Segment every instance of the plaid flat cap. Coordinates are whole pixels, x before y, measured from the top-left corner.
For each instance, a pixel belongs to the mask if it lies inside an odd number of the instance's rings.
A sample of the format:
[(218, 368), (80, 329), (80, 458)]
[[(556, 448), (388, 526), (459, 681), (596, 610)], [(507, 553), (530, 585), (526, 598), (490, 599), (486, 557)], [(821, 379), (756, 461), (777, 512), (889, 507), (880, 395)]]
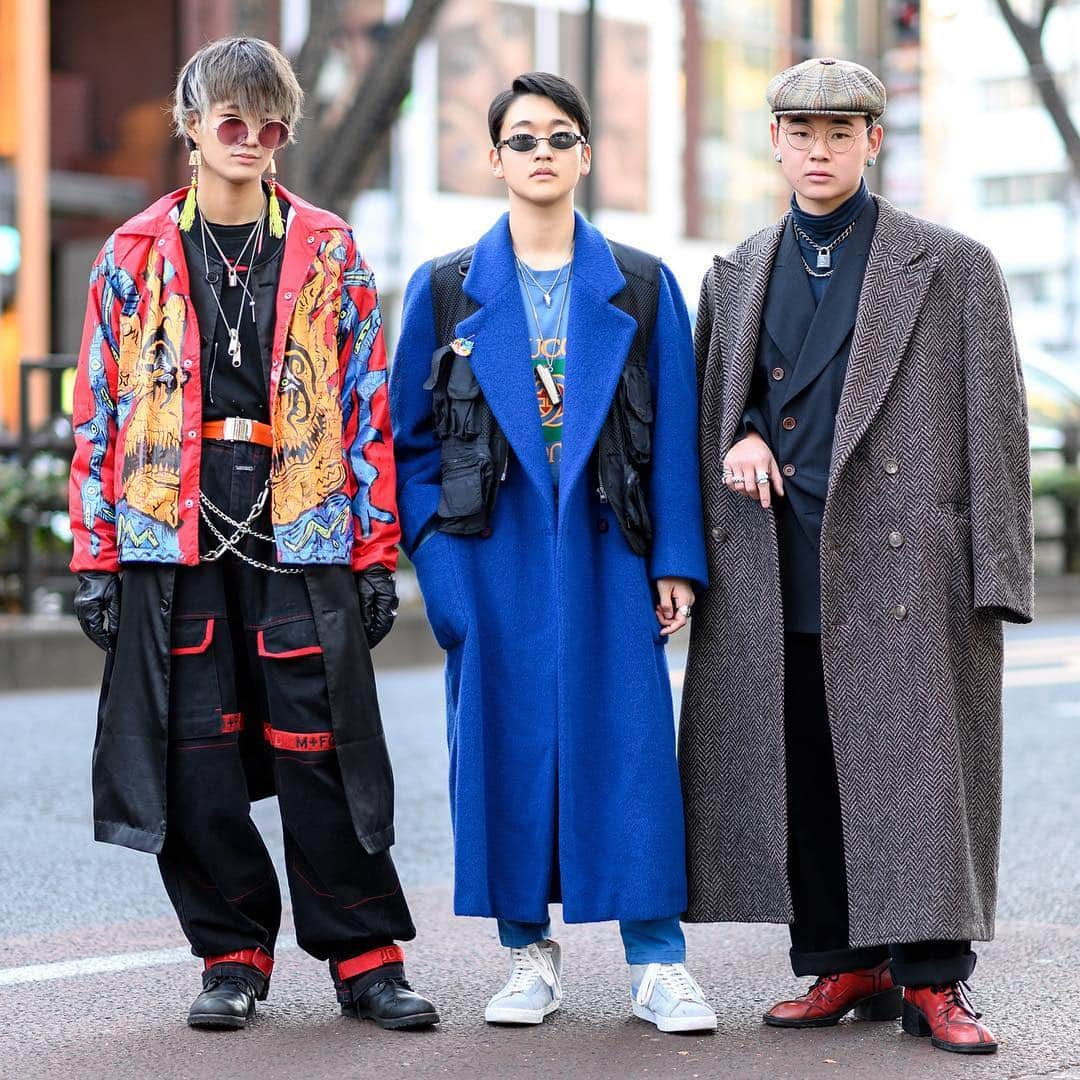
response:
[(829, 58), (815, 58), (786, 69), (771, 80), (766, 90), (766, 99), (774, 115), (801, 113), (809, 114), (866, 115), (876, 121), (886, 109), (886, 93), (884, 85), (869, 69), (854, 62)]

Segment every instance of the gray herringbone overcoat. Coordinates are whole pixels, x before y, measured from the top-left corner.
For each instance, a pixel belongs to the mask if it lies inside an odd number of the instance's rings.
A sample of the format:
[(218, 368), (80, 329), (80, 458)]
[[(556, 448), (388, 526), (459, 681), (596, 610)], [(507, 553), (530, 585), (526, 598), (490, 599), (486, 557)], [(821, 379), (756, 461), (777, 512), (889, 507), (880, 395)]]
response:
[[(909, 215), (878, 198), (879, 218), (870, 253), (836, 427), (821, 538), (822, 642), (826, 689), (841, 799), (852, 947), (930, 939), (989, 939), (993, 933), (1001, 799), (1002, 620), (1029, 622), (1033, 607), (1029, 458), (1024, 391), (1004, 282), (990, 251), (969, 238)], [(748, 394), (769, 277), (785, 222), (781, 220), (715, 261), (703, 284), (696, 337), (701, 418), (700, 444), (710, 586), (695, 608), (680, 727), (680, 754), (688, 833), (689, 921), (789, 921), (784, 733), (783, 622), (773, 512), (724, 487), (721, 462), (737, 434)]]

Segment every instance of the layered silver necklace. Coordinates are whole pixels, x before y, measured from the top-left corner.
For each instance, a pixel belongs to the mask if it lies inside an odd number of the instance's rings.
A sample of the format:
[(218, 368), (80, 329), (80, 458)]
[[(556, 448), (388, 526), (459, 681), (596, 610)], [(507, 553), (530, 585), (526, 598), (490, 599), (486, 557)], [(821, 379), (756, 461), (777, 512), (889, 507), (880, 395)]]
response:
[(562, 272), (570, 266), (572, 261), (573, 246), (571, 246), (570, 253), (560, 268), (555, 279), (549, 288), (545, 289), (543, 285), (535, 276), (524, 262), (515, 254), (515, 258), (520, 273), (527, 277), (530, 282), (535, 286), (542, 296), (546, 306), (550, 308), (552, 301), (552, 297), (559, 285)]
[[(560, 338), (572, 276), (573, 245), (568, 255), (549, 290), (545, 289), (519, 257), (515, 255), (521, 281), (525, 286), (524, 290), (529, 302), (533, 317), (538, 339), (542, 345), (545, 338), (539, 315), (528, 286), (531, 281), (542, 294), (546, 304), (550, 307), (552, 295), (558, 286), (563, 271), (569, 267), (556, 323), (555, 340)], [(534, 371), (542, 386), (552, 406), (558, 406), (562, 399), (551, 367), (546, 358), (540, 358), (534, 366)]]
[(823, 278), (830, 277), (834, 270), (831, 257), (833, 251), (851, 235), (860, 219), (856, 217), (845, 229), (826, 245), (819, 245), (793, 220), (794, 228), (799, 238), (817, 251), (816, 267), (818, 271), (827, 271), (822, 273), (815, 272), (803, 258), (803, 264), (807, 273), (814, 277)]
[[(225, 266), (227, 273), (227, 283), (229, 287), (241, 287), (246, 298), (252, 322), (255, 323), (255, 300), (249, 286), (256, 252), (260, 249), (264, 232), (266, 216), (265, 211), (254, 224), (251, 231), (235, 261), (231, 261), (225, 254), (212, 230), (207, 224), (204, 217), (200, 214), (200, 220), (205, 273), (209, 282), (210, 276), (207, 247), (208, 238)], [(238, 369), (242, 364), (242, 350), (239, 334), (244, 308), (242, 304), (235, 327), (229, 324), (218, 291), (213, 289), (214, 300), (228, 335), (227, 351), (233, 367)], [(253, 245), (249, 259), (245, 276), (242, 281), (237, 268), (242, 265), (249, 245)]]

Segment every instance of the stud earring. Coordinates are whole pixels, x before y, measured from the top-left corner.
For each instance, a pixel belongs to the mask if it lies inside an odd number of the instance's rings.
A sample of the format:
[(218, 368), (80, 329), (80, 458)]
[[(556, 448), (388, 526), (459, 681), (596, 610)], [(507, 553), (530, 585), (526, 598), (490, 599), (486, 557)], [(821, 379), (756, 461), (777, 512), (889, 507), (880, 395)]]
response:
[(189, 153), (189, 164), (192, 170), (189, 187), (181, 211), (178, 224), (181, 231), (189, 232), (194, 222), (196, 206), (196, 196), (198, 177), (198, 172), (201, 161), (200, 150), (196, 147)]
[(271, 157), (269, 167), (269, 180), (268, 211), (270, 234), (276, 238), (284, 237), (284, 223), (280, 204), (276, 190), (276, 176), (277, 172), (275, 159)]
[(876, 157), (871, 156), (867, 158), (866, 163), (868, 167), (873, 167), (876, 163)]
[(776, 152), (774, 155), (774, 159), (776, 163), (782, 163), (782, 156), (780, 152)]

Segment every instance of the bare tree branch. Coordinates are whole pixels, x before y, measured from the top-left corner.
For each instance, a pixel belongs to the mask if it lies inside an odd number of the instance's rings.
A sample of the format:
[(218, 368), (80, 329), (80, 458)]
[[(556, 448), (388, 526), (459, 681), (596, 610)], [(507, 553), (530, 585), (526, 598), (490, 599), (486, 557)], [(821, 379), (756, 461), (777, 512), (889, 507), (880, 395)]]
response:
[(1038, 24), (1038, 28), (1040, 37), (1044, 29), (1049, 16), (1056, 5), (1057, 0), (1044, 0), (1042, 10)]
[(1029, 24), (1017, 15), (1010, 0), (996, 0), (1000, 12), (1026, 59), (1032, 81), (1062, 140), (1074, 179), (1080, 184), (1080, 133), (1073, 121), (1066, 101), (1047, 62), (1042, 42), (1042, 31), (1057, 0), (1044, 0), (1039, 24)]
[[(413, 61), (417, 47), (432, 27), (445, 0), (413, 0), (407, 13), (396, 26), (388, 42), (374, 57), (340, 123), (332, 129), (323, 131), (309, 146), (308, 167), (305, 171), (305, 197), (344, 214), (352, 197), (370, 183), (382, 159), (381, 150), (386, 144), (403, 102), (410, 89)], [(305, 71), (310, 83), (317, 77), (318, 68)]]

